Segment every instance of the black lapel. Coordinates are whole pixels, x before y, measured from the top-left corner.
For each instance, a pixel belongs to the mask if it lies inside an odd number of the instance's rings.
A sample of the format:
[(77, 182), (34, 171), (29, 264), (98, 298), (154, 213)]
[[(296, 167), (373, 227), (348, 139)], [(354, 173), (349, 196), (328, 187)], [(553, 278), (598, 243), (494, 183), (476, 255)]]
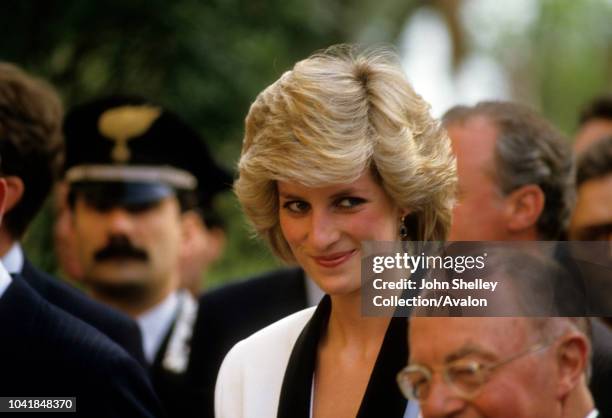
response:
[(159, 348), (156, 354), (153, 362), (150, 366), (150, 370), (153, 376), (157, 374), (163, 373), (163, 368), (162, 364), (166, 351), (168, 347), (169, 341), (173, 331), (176, 324), (176, 318), (174, 318), (168, 331), (161, 343)]
[(386, 333), (357, 416), (359, 418), (383, 417), (388, 418), (403, 417), (407, 406), (407, 401), (400, 392), (396, 382), (396, 375), (406, 364), (408, 357), (407, 332), (408, 324), (407, 318), (393, 317)]
[[(172, 335), (176, 326), (177, 320), (181, 310), (181, 306), (177, 306), (173, 314), (173, 318), (170, 326), (160, 345), (156, 354), (154, 360), (149, 369), (151, 377), (154, 383), (161, 378), (163, 380), (166, 375), (171, 375), (175, 374), (165, 369), (162, 364), (167, 351), (169, 342)], [(179, 304), (181, 300), (179, 297)]]
[[(408, 358), (407, 335), (407, 318), (395, 317), (391, 321), (385, 336), (357, 416), (361, 418), (380, 417), (403, 417), (407, 403), (396, 384), (396, 375), (405, 365)], [(316, 362), (318, 342), (323, 331), (327, 326), (331, 309), (331, 299), (326, 295), (322, 300), (312, 317), (296, 341), (286, 369), (280, 395), (277, 418), (308, 418), (310, 410), (312, 380)]]
[(327, 326), (331, 309), (331, 300), (327, 294), (320, 302), (313, 315), (297, 339), (288, 362), (281, 389), (277, 418), (309, 418), (312, 380), (316, 362), (317, 348), (321, 334)]
[(311, 279), (307, 278), (303, 269), (299, 268), (296, 272), (296, 278), (295, 282), (299, 288), (298, 293), (299, 297), (295, 299), (303, 306), (296, 310), (301, 310), (306, 308), (310, 306), (310, 302), (308, 298), (307, 286), (306, 281)]

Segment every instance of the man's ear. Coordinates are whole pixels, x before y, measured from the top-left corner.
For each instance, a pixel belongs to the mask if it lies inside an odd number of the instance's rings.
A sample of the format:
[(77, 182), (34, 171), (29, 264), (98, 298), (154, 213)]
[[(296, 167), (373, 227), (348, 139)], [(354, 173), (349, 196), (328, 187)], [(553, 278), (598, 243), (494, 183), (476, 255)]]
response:
[(563, 399), (579, 384), (582, 379), (586, 379), (586, 372), (588, 368), (590, 345), (586, 337), (581, 332), (574, 332), (563, 337), (556, 351), (556, 358), (558, 374), (557, 385), (557, 395), (558, 399)]
[(208, 228), (208, 249), (207, 253), (208, 259), (208, 263), (211, 264), (220, 258), (223, 254), (226, 246), (227, 238), (226, 234), (223, 228), (219, 227)]
[(19, 177), (15, 176), (8, 176), (4, 177), (6, 182), (6, 202), (5, 211), (9, 212), (21, 201), (25, 188), (23, 181)]
[(544, 208), (545, 202), (545, 194), (539, 186), (533, 184), (529, 184), (518, 188), (510, 193), (506, 198), (506, 210), (505, 214), (507, 220), (506, 225), (509, 231), (514, 232), (521, 232), (531, 228), (535, 228)]
[(6, 178), (0, 177), (0, 223), (5, 211), (6, 206), (7, 188), (7, 183), (5, 179)]
[(202, 259), (201, 262), (209, 264), (219, 258), (224, 251), (226, 240), (225, 231), (221, 228), (208, 228), (204, 223), (200, 215), (193, 211), (187, 211), (182, 216), (183, 240), (183, 256), (188, 257), (196, 256)]
[(197, 222), (199, 221), (197, 213), (191, 210), (189, 210), (181, 214), (182, 242), (182, 247), (181, 256), (185, 257), (189, 257), (193, 253), (197, 238)]

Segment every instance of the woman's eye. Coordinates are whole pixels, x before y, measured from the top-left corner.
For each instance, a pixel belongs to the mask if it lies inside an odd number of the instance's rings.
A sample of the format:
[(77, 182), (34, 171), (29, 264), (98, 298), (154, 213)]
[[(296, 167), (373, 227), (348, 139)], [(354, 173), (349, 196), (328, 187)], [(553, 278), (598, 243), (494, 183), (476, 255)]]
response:
[(309, 204), (303, 201), (289, 201), (285, 203), (282, 206), (292, 212), (297, 213), (302, 213), (306, 212), (309, 208)]
[(337, 205), (338, 207), (348, 209), (353, 208), (365, 202), (365, 200), (361, 198), (349, 197), (345, 198), (343, 198), (337, 201)]

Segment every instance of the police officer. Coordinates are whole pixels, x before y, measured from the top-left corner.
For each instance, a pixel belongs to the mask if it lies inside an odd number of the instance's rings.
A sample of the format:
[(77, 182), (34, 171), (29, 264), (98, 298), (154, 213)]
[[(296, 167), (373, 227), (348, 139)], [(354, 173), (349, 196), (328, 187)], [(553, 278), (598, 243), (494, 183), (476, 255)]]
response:
[(214, 162), (198, 134), (175, 114), (142, 98), (113, 96), (93, 101), (74, 108), (65, 119), (66, 157), (64, 178), (69, 187), (68, 201), (72, 216), (78, 257), (83, 273), (81, 280), (94, 298), (117, 308), (136, 319), (142, 332), (145, 357), (149, 365), (154, 386), (170, 416), (184, 416), (185, 397), (188, 391), (183, 382), (189, 367), (190, 355), (189, 343), (195, 324), (197, 304), (189, 292), (180, 290), (180, 256), (188, 245), (184, 219), (191, 209), (209, 206), (216, 193), (231, 185), (232, 177)]

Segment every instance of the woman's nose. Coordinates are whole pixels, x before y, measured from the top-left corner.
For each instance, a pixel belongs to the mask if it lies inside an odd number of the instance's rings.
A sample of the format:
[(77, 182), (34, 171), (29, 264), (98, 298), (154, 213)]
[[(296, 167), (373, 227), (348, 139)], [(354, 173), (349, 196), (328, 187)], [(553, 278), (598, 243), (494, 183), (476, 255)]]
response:
[(308, 240), (312, 249), (320, 251), (324, 250), (328, 248), (339, 239), (340, 233), (337, 221), (333, 215), (323, 210), (313, 210), (311, 220)]

